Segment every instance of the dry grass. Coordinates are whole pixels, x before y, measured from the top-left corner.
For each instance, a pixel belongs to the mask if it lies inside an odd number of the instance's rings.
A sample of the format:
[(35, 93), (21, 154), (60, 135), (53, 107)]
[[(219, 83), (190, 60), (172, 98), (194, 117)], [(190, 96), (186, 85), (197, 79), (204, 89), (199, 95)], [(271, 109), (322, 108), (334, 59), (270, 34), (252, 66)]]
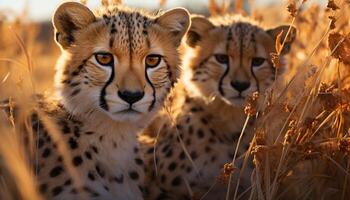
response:
[(348, 66), (349, 56), (348, 36), (350, 29), (348, 22), (349, 16), (345, 10), (349, 9), (349, 2), (343, 1), (330, 1), (326, 10), (315, 5), (302, 10), (304, 1), (300, 2), (289, 2), (288, 9), (290, 13), (290, 20), (298, 27), (299, 33), (297, 42), (290, 57), (290, 71), (286, 76), (286, 86), (280, 89), (273, 87), (269, 94), (269, 98), (265, 106), (260, 112), (260, 117), (256, 126), (255, 138), (252, 142), (252, 153), (254, 157), (255, 171), (252, 177), (254, 181), (251, 195), (251, 199), (347, 199), (350, 195), (349, 180), (350, 176), (349, 169), (350, 160), (348, 154), (350, 149), (349, 120), (349, 85), (348, 80), (349, 70)]
[[(268, 26), (275, 26), (284, 23), (294, 24), (298, 30), (298, 36), (288, 60), (288, 71), (281, 82), (275, 84), (266, 95), (264, 105), (259, 108), (259, 117), (255, 129), (255, 136), (247, 155), (254, 158), (255, 170), (252, 175), (253, 184), (249, 199), (348, 199), (350, 195), (350, 117), (350, 90), (349, 86), (350, 64), (350, 25), (349, 0), (330, 0), (326, 9), (305, 0), (300, 1), (290, 1), (282, 7), (259, 8), (250, 0), (253, 9), (250, 16)], [(27, 108), (17, 115), (17, 121), (0, 111), (0, 199), (40, 199), (35, 183), (35, 171), (26, 156), (28, 152), (23, 143), (23, 133), (30, 132), (31, 125), (27, 117), (31, 109), (35, 109), (35, 102), (32, 97), (33, 93), (52, 93), (53, 78), (55, 61), (59, 53), (58, 49), (54, 43), (52, 30), (41, 25), (19, 20), (26, 17), (21, 15), (13, 22), (6, 21), (4, 17), (0, 16), (0, 100), (10, 97), (15, 98), (17, 103)], [(230, 1), (223, 1), (222, 5), (209, 0), (211, 13), (217, 15), (234, 10), (243, 13), (242, 7), (245, 1), (238, 1), (234, 4)], [(231, 173), (237, 173), (230, 165), (226, 165), (225, 178), (227, 184)], [(231, 193), (226, 199), (238, 199), (239, 194)], [(246, 111), (255, 112), (257, 108), (250, 104)], [(167, 1), (160, 1), (160, 6), (164, 5)], [(110, 1), (115, 4), (121, 1)], [(35, 140), (32, 143), (35, 149)]]

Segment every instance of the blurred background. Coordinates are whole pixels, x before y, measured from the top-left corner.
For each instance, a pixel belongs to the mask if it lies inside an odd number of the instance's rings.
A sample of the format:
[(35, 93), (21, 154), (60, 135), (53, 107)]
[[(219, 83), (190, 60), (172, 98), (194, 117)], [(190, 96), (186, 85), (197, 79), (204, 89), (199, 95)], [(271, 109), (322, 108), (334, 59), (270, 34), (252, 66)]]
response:
[[(26, 11), (27, 16), (27, 20), (40, 21), (45, 21), (49, 20), (54, 10), (63, 0), (14, 0), (0, 0), (0, 12), (3, 15), (7, 15), (7, 17), (13, 18)], [(197, 13), (208, 14), (208, 5), (210, 1), (206, 0), (163, 0), (159, 1), (155, 0), (124, 0), (123, 3), (129, 6), (154, 10), (161, 8), (165, 9), (180, 6), (185, 7), (191, 11)], [(256, 0), (254, 3), (255, 6), (260, 6), (264, 7), (269, 6), (276, 6), (286, 3), (286, 1), (278, 0)], [(87, 1), (87, 5), (91, 8), (95, 8), (100, 4), (100, 0), (91, 0)], [(248, 12), (250, 3), (249, 5), (245, 0), (244, 7)], [(316, 2), (321, 4), (325, 4), (327, 0), (317, 0)], [(220, 4), (228, 0), (217, 0), (216, 2)], [(254, 1), (250, 0), (251, 4)]]

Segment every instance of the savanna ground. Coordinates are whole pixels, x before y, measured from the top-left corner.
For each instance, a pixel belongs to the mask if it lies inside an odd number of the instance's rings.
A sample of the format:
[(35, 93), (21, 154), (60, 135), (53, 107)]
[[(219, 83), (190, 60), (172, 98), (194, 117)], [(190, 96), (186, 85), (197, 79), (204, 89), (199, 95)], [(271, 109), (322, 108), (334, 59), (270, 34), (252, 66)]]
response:
[[(214, 0), (209, 0), (207, 14), (218, 15), (228, 12), (248, 15), (267, 27), (276, 26), (283, 23), (294, 25), (298, 30), (298, 35), (288, 59), (288, 69), (282, 78), (264, 95), (264, 103), (258, 106), (254, 98), (247, 102), (246, 112), (248, 120), (259, 111), (255, 131), (255, 136), (251, 144), (249, 156), (253, 156), (255, 169), (250, 199), (350, 199), (350, 85), (349, 81), (350, 69), (350, 0), (330, 0), (323, 7), (311, 0), (290, 1), (278, 6), (257, 7), (254, 1), (225, 1), (216, 4)], [(60, 51), (53, 41), (53, 30), (49, 23), (36, 23), (26, 20), (26, 12), (9, 21), (6, 15), (0, 13), (0, 99), (16, 99), (16, 104), (23, 104), (29, 109), (35, 105), (32, 93), (54, 94), (53, 86), (54, 66)], [(15, 122), (12, 116), (8, 117), (0, 111), (0, 199), (41, 199), (35, 187), (35, 170), (29, 168), (30, 164), (25, 158), (23, 147), (23, 132)], [(224, 184), (230, 184), (228, 180), (231, 173), (236, 173), (234, 163), (224, 165), (220, 181)], [(26, 128), (31, 126), (26, 118), (26, 109), (20, 115)], [(230, 194), (229, 199), (238, 199), (237, 194)], [(281, 49), (280, 45), (276, 45), (277, 52)], [(107, 0), (100, 2), (104, 5), (108, 4)], [(279, 63), (275, 63), (275, 67), (279, 70)], [(160, 7), (167, 1), (160, 1)], [(242, 7), (249, 7), (249, 13)], [(119, 3), (119, 1), (112, 1), (109, 3)]]

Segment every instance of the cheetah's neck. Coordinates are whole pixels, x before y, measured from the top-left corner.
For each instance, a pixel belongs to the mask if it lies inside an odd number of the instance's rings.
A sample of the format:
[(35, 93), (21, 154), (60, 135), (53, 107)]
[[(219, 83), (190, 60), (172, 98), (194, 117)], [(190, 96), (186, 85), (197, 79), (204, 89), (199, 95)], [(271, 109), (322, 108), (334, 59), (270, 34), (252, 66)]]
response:
[(97, 119), (88, 118), (83, 119), (84, 123), (84, 132), (93, 132), (93, 134), (87, 135), (81, 139), (82, 146), (84, 144), (84, 149), (88, 149), (92, 146), (96, 146), (99, 150), (100, 148), (98, 159), (100, 162), (105, 163), (113, 170), (117, 168), (122, 168), (127, 169), (129, 164), (131, 165), (130, 158), (135, 155), (134, 149), (138, 149), (138, 143), (136, 137), (139, 132), (141, 128), (135, 124), (127, 122), (117, 122), (112, 120), (108, 118), (104, 118), (100, 116), (95, 118)]

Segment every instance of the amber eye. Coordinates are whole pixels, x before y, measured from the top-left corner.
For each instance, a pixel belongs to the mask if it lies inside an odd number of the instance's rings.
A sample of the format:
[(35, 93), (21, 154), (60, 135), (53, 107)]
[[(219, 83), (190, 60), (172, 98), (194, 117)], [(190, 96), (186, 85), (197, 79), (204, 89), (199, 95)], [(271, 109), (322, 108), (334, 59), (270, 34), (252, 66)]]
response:
[(261, 65), (265, 62), (265, 58), (259, 57), (253, 57), (251, 63), (252, 67), (257, 67)]
[(99, 64), (104, 66), (111, 65), (111, 64), (113, 61), (113, 55), (109, 53), (96, 53), (95, 56), (95, 58)]
[(229, 58), (228, 55), (224, 54), (215, 54), (215, 58), (217, 61), (218, 62), (222, 64), (227, 64), (229, 62)]
[(157, 54), (150, 54), (152, 55), (148, 55), (145, 60), (145, 63), (146, 67), (150, 68), (154, 68), (159, 65), (160, 61), (161, 63), (162, 56)]

